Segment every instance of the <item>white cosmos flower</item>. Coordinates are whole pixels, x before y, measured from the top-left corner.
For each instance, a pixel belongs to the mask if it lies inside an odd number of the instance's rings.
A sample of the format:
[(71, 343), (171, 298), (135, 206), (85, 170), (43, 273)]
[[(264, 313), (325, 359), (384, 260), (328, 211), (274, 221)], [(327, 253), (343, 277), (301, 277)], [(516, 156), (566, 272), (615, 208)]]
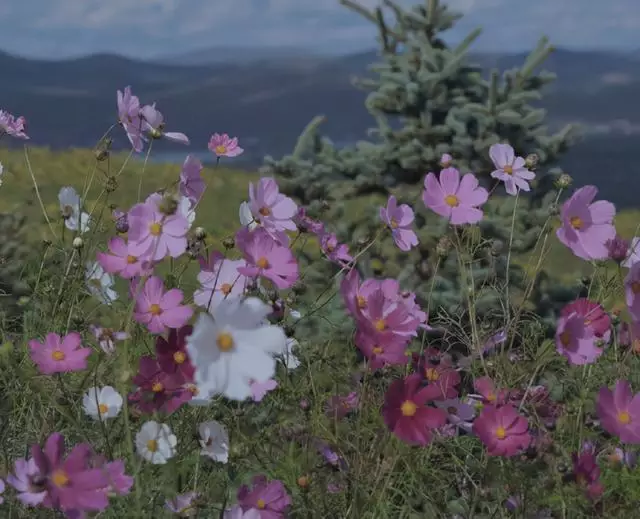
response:
[(65, 219), (65, 225), (69, 230), (76, 231), (83, 233), (89, 229), (90, 221), (90, 217), (88, 213), (81, 211), (81, 199), (74, 188), (68, 186), (61, 188), (58, 196), (60, 204), (60, 209), (62, 214)]
[(288, 370), (293, 370), (300, 366), (300, 361), (293, 352), (293, 348), (299, 346), (298, 341), (294, 338), (286, 338), (286, 350), (281, 357), (282, 360)]
[(251, 396), (250, 381), (265, 382), (275, 375), (275, 362), (274, 355), (282, 355), (286, 350), (286, 337), (282, 328), (264, 323), (265, 318), (273, 309), (259, 299), (254, 297), (244, 299), (227, 299), (220, 301), (211, 314), (201, 313), (195, 323), (192, 335), (187, 338), (187, 351), (195, 369), (194, 379), (199, 388), (206, 390), (209, 395), (220, 393), (232, 400), (245, 400)]
[(175, 455), (175, 448), (177, 444), (177, 438), (172, 432), (169, 426), (165, 424), (160, 424), (154, 421), (149, 421), (144, 424), (136, 435), (135, 443), (138, 454), (146, 460), (154, 464), (164, 464)]
[(4, 168), (1, 162), (0, 165), (0, 187), (2, 184), (3, 180), (2, 176), (4, 172)]
[(182, 196), (179, 202), (178, 207), (178, 212), (184, 216), (187, 220), (189, 224), (189, 229), (194, 222), (196, 217), (195, 209), (196, 208), (192, 209), (192, 202), (188, 197)]
[(119, 413), (123, 404), (123, 398), (112, 386), (106, 386), (101, 388), (91, 387), (83, 397), (83, 408), (86, 414), (95, 420), (115, 418)]
[(87, 286), (90, 292), (104, 304), (111, 305), (114, 301), (118, 299), (118, 294), (113, 290), (114, 280), (112, 275), (104, 271), (103, 267), (97, 262), (87, 262), (86, 267), (86, 276)]
[(199, 441), (201, 448), (201, 455), (206, 456), (215, 461), (226, 463), (228, 462), (229, 446), (229, 437), (226, 427), (217, 421), (212, 420), (200, 424), (198, 429), (199, 435)]
[(247, 227), (252, 230), (258, 226), (258, 225), (254, 218), (250, 208), (248, 202), (245, 201), (240, 204), (239, 211), (239, 219), (242, 226)]

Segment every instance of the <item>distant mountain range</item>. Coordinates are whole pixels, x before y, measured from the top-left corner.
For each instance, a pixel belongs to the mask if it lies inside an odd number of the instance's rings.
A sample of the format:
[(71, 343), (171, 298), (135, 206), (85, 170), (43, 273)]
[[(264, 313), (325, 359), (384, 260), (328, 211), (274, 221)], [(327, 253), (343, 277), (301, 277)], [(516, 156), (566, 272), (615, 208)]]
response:
[[(364, 93), (351, 85), (350, 77), (366, 75), (368, 65), (377, 60), (376, 52), (364, 52), (345, 56), (319, 56), (293, 49), (269, 49), (259, 52), (216, 48), (205, 49), (181, 56), (159, 57), (152, 61), (138, 61), (108, 54), (61, 61), (32, 60), (0, 53), (0, 108), (27, 117), (33, 144), (56, 148), (91, 147), (114, 121), (116, 91), (129, 84), (144, 103), (155, 102), (165, 116), (168, 130), (184, 131), (192, 141), (192, 147), (161, 143), (153, 150), (170, 159), (182, 157), (188, 152), (205, 151), (208, 138), (215, 130), (239, 136), (245, 148), (244, 163), (248, 168), (258, 166), (266, 153), (278, 158), (291, 150), (299, 133), (314, 115), (324, 114), (327, 119), (322, 131), (338, 143), (350, 143), (366, 137), (365, 130), (374, 123), (364, 106)], [(562, 163), (581, 184), (592, 182), (599, 185), (602, 194), (622, 205), (637, 205), (635, 193), (640, 187), (640, 175), (632, 174), (640, 141), (640, 104), (636, 101), (640, 88), (640, 57), (639, 53), (581, 52), (559, 49), (547, 61), (544, 68), (558, 74), (558, 80), (546, 93), (542, 106), (548, 109), (550, 126), (557, 127), (569, 122), (583, 123), (587, 131), (587, 139), (571, 151)], [(519, 66), (526, 56), (522, 54), (477, 54), (469, 56), (471, 61), (488, 68), (506, 69)], [(116, 147), (127, 146), (121, 133), (116, 131)]]

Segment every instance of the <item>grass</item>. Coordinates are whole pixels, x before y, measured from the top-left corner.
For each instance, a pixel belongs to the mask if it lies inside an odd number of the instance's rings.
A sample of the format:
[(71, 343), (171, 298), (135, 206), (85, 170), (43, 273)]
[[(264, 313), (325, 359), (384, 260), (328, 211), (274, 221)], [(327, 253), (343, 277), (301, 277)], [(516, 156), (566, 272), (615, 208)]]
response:
[[(41, 444), (54, 430), (63, 433), (69, 446), (85, 441), (110, 459), (123, 459), (136, 484), (128, 496), (112, 498), (100, 518), (173, 516), (164, 508), (165, 499), (190, 491), (199, 493), (197, 518), (219, 517), (223, 507), (234, 502), (237, 488), (257, 473), (283, 482), (292, 502), (289, 512), (291, 518), (451, 518), (545, 517), (533, 515), (548, 508), (556, 517), (633, 517), (640, 497), (640, 470), (610, 462), (607, 456), (618, 443), (594, 421), (596, 391), (624, 378), (636, 388), (640, 387), (640, 361), (616, 336), (599, 361), (586, 367), (571, 366), (541, 334), (532, 316), (513, 325), (519, 336), (514, 348), (499, 347), (495, 354), (462, 371), (461, 396), (473, 392), (473, 379), (488, 374), (499, 387), (528, 389), (533, 385), (544, 385), (562, 410), (552, 427), (545, 427), (541, 409), (529, 399), (521, 405), (532, 429), (548, 440), (513, 458), (491, 457), (476, 436), (462, 435), (440, 439), (424, 447), (409, 447), (388, 431), (380, 412), (390, 382), (406, 374), (404, 367), (388, 367), (374, 373), (365, 370), (351, 338), (336, 328), (320, 336), (302, 338), (295, 352), (302, 364), (294, 370), (279, 364), (276, 378), (280, 385), (261, 402), (233, 402), (217, 396), (209, 407), (183, 406), (171, 416), (141, 415), (128, 406), (117, 418), (103, 424), (88, 418), (82, 408), (82, 396), (88, 387), (110, 385), (127, 394), (141, 355), (154, 353), (154, 336), (131, 319), (132, 303), (123, 280), (116, 282), (120, 298), (110, 308), (89, 295), (84, 284), (84, 262), (92, 259), (114, 233), (109, 205), (127, 209), (137, 202), (141, 178), (143, 196), (174, 184), (180, 166), (134, 162), (125, 155), (113, 155), (108, 162), (97, 162), (89, 150), (58, 153), (35, 148), (28, 153), (29, 169), (24, 151), (0, 152), (5, 171), (0, 192), (0, 212), (20, 212), (27, 217), (26, 241), (33, 250), (29, 263), (35, 291), (25, 303), (25, 329), (17, 333), (4, 329), (0, 354), (0, 476), (5, 480), (16, 458), (25, 456), (31, 444)], [(238, 204), (247, 198), (247, 185), (258, 176), (222, 167), (204, 169), (208, 188), (194, 225), (207, 229), (206, 248), (222, 250), (222, 241), (238, 228)], [(27, 343), (52, 331), (62, 334), (77, 330), (93, 351), (86, 371), (52, 376), (41, 375), (29, 356)], [(178, 441), (177, 455), (165, 465), (150, 464), (132, 451), (130, 440), (148, 419), (169, 424)], [(97, 222), (81, 249), (75, 251), (69, 231), (63, 231), (57, 198), (59, 189), (67, 184), (87, 192), (85, 206)], [(572, 456), (586, 440), (598, 442), (605, 494), (596, 504), (585, 498), (583, 489), (569, 479)], [(200, 456), (197, 435), (198, 423), (215, 419), (229, 428), (231, 458), (226, 465)], [(412, 342), (414, 353), (431, 346), (444, 351), (475, 351), (478, 338), (465, 321), (443, 323), (450, 333)], [(594, 275), (594, 270), (552, 239), (545, 266), (561, 279)], [(168, 284), (182, 288), (189, 303), (196, 284), (197, 262), (184, 255), (157, 268)], [(131, 330), (132, 338), (110, 357), (100, 350), (88, 331), (91, 323)], [(326, 415), (327, 398), (353, 391), (359, 395), (358, 407), (343, 419)], [(11, 490), (6, 491), (1, 517), (52, 517), (50, 510), (21, 507)], [(621, 213), (616, 221), (620, 235), (634, 236), (638, 212)], [(328, 443), (346, 464), (339, 470), (327, 462), (316, 448), (319, 441)], [(620, 299), (620, 286), (600, 286), (592, 300)], [(522, 503), (513, 513), (503, 503), (515, 495)], [(117, 186), (111, 193), (103, 189), (108, 178), (116, 176)], [(33, 189), (33, 175), (50, 224)], [(598, 269), (597, 276), (610, 276), (616, 269)], [(303, 315), (315, 309), (304, 304), (299, 308)], [(288, 316), (282, 325), (293, 324)]]

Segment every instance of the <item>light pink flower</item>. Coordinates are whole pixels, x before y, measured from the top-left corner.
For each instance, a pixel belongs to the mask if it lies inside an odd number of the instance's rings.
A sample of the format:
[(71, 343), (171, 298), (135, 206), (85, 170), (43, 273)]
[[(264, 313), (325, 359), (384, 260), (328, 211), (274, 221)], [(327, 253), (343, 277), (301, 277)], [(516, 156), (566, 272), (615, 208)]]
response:
[(511, 195), (516, 195), (519, 189), (526, 192), (531, 190), (528, 181), (535, 179), (535, 174), (524, 166), (526, 162), (524, 158), (515, 156), (514, 148), (507, 144), (495, 144), (490, 147), (489, 152), (492, 161), (496, 169), (491, 173), (491, 177), (504, 181), (506, 192)]
[(127, 86), (123, 92), (117, 90), (117, 99), (118, 119), (126, 134), (135, 152), (141, 152), (143, 148), (143, 140), (141, 132), (142, 128), (142, 120), (140, 114), (140, 105), (139, 98), (132, 94), (131, 87)]
[(232, 297), (239, 297), (243, 295), (247, 286), (249, 280), (246, 276), (238, 272), (238, 268), (248, 265), (244, 259), (236, 260), (226, 259), (222, 254), (213, 250), (207, 263), (202, 265), (202, 269), (197, 278), (202, 287), (194, 292), (194, 303), (211, 311), (224, 299)]
[(256, 381), (252, 381), (250, 385), (252, 398), (253, 402), (261, 402), (266, 395), (268, 393), (276, 389), (278, 385), (277, 380), (271, 379), (265, 382), (261, 383)]
[(596, 404), (597, 411), (602, 427), (609, 433), (618, 437), (621, 442), (635, 445), (640, 444), (640, 393), (633, 394), (629, 382), (624, 380), (618, 380), (613, 391), (606, 387), (602, 387), (599, 392)]
[(596, 337), (592, 329), (586, 326), (583, 317), (576, 313), (559, 318), (557, 323), (556, 338), (556, 347), (558, 352), (567, 358), (570, 364), (575, 365), (581, 365), (590, 364), (596, 361), (602, 355), (603, 349), (596, 347)]
[(162, 113), (155, 108), (156, 102), (151, 105), (146, 105), (140, 109), (140, 113), (142, 120), (142, 126), (143, 130), (147, 131), (152, 138), (155, 139), (165, 138), (172, 141), (188, 145), (189, 141), (188, 137), (183, 133), (177, 132), (165, 132), (164, 129), (165, 123)]
[(0, 136), (5, 133), (13, 137), (26, 140), (30, 139), (26, 133), (26, 119), (22, 116), (15, 118), (13, 115), (6, 111), (0, 110)]
[(139, 293), (136, 301), (133, 316), (138, 322), (146, 325), (151, 333), (157, 334), (165, 332), (167, 328), (179, 328), (186, 324), (193, 315), (192, 307), (181, 304), (184, 298), (183, 293), (180, 289), (171, 289), (164, 293), (164, 284), (159, 277), (153, 276), (148, 279)]
[(291, 504), (291, 499), (287, 493), (284, 484), (278, 480), (274, 480), (268, 481), (265, 475), (255, 475), (252, 480), (252, 486), (243, 485), (238, 489), (237, 496), (238, 503), (245, 512), (251, 509), (258, 509), (260, 519), (284, 519), (286, 510)]
[(259, 180), (255, 186), (252, 182), (249, 187), (249, 200), (248, 205), (255, 222), (263, 227), (275, 238), (284, 244), (288, 244), (288, 239), (284, 231), (296, 231), (297, 227), (293, 219), (297, 214), (298, 208), (295, 202), (290, 198), (280, 193), (278, 185), (275, 179), (268, 177), (264, 177)]
[(47, 375), (66, 372), (79, 371), (86, 369), (87, 365), (87, 358), (91, 353), (91, 348), (87, 348), (81, 347), (81, 337), (77, 332), (72, 332), (62, 338), (58, 335), (54, 333), (47, 333), (44, 343), (34, 340), (29, 341), (29, 346), (31, 359), (36, 363), (41, 373)]
[(109, 240), (108, 245), (110, 253), (97, 252), (97, 262), (101, 265), (105, 272), (112, 274), (116, 273), (125, 279), (130, 279), (137, 276), (145, 276), (150, 275), (153, 271), (153, 264), (147, 260), (138, 258), (138, 257), (129, 253), (131, 248), (125, 240), (119, 237), (114, 237)]
[(193, 204), (197, 204), (200, 200), (205, 190), (206, 185), (201, 175), (203, 167), (202, 163), (195, 157), (191, 155), (188, 155), (183, 164), (180, 174), (179, 187), (181, 195), (186, 196)]
[(452, 167), (441, 170), (439, 180), (433, 172), (427, 175), (424, 182), (425, 189), (422, 196), (424, 204), (436, 213), (450, 221), (452, 225), (471, 224), (478, 223), (483, 217), (483, 213), (478, 207), (484, 204), (488, 198), (488, 193), (484, 188), (480, 187), (477, 178), (471, 173), (467, 173), (460, 180), (460, 174), (458, 170)]
[(407, 353), (407, 349), (408, 339), (391, 333), (373, 333), (368, 329), (357, 329), (354, 340), (355, 344), (362, 353), (368, 360), (368, 367), (373, 371), (389, 365), (406, 365), (409, 360)]
[(242, 154), (244, 150), (238, 146), (238, 137), (230, 138), (226, 133), (221, 135), (215, 132), (211, 137), (208, 144), (208, 149), (215, 154), (218, 158), (223, 156), (231, 158)]
[(321, 249), (330, 261), (340, 266), (344, 266), (352, 262), (353, 258), (349, 252), (348, 246), (345, 244), (339, 243), (335, 234), (325, 231), (324, 231), (318, 235)]
[(414, 213), (410, 206), (406, 204), (398, 205), (395, 197), (390, 195), (386, 207), (381, 207), (379, 212), (380, 218), (391, 230), (392, 236), (396, 245), (403, 251), (408, 251), (413, 247), (418, 245), (418, 239), (416, 234), (411, 228), (414, 218)]
[(129, 334), (125, 332), (117, 332), (112, 329), (99, 327), (92, 325), (90, 325), (89, 329), (95, 337), (103, 351), (108, 354), (112, 354), (115, 350), (115, 342), (126, 340), (129, 336)]
[(630, 313), (635, 321), (640, 321), (640, 262), (632, 265), (624, 281), (625, 299)]

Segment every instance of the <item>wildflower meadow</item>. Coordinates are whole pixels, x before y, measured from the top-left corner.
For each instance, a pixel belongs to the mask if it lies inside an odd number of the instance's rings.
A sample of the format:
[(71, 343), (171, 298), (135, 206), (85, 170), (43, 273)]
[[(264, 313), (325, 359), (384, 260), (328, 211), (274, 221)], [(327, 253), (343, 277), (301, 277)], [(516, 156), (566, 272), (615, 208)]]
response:
[[(474, 237), (488, 201), (519, 197), (535, 189), (536, 161), (507, 142), (492, 144), (489, 154), (497, 187), (488, 190), (474, 173), (457, 170), (455, 154), (443, 154), (439, 171), (423, 171), (424, 182), (411, 207), (391, 195), (377, 206), (376, 236), (355, 243), (339, 240), (329, 222), (280, 190), (278, 177), (247, 177), (245, 197), (226, 215), (230, 194), (211, 184), (210, 173), (186, 148), (206, 148), (164, 121), (159, 105), (145, 104), (127, 87), (117, 93), (117, 120), (101, 139), (86, 177), (60, 189), (56, 200), (47, 199), (29, 162), (28, 131), (24, 118), (0, 111), (0, 139), (25, 140), (23, 172), (33, 180), (33, 199), (43, 223), (45, 246), (35, 244), (21, 276), (30, 276), (31, 295), (20, 300), (21, 313), (3, 321), (1, 350), (0, 517), (190, 517), (239, 519), (316, 518), (522, 518), (637, 517), (640, 498), (640, 472), (636, 467), (640, 430), (640, 264), (639, 239), (625, 240), (616, 233), (616, 206), (598, 198), (597, 186), (574, 186), (566, 173), (555, 181), (557, 210), (550, 211), (531, 258), (512, 258), (530, 264), (527, 274), (534, 281), (555, 247), (584, 264), (586, 293), (561, 308), (553, 336), (544, 335), (524, 296), (514, 300), (503, 290), (504, 314), (487, 324), (473, 313), (477, 292), (472, 284), (463, 293), (470, 310), (458, 316), (442, 313), (400, 280), (365, 275), (359, 264), (383, 237), (391, 237), (395, 253), (405, 254), (419, 245), (414, 219), (443, 220), (449, 245), (458, 252), (460, 274), (472, 276), (471, 248), (481, 246)], [(185, 161), (167, 185), (150, 191), (149, 158), (158, 139), (185, 147)], [(328, 300), (339, 303), (350, 333), (303, 334), (301, 325), (312, 316), (322, 319)], [(220, 165), (243, 153), (242, 138), (214, 132), (207, 147)], [(132, 149), (121, 167), (113, 167), (108, 143), (112, 131), (126, 133)], [(309, 283), (302, 254), (333, 269), (323, 283)], [(211, 235), (217, 217), (236, 223), (222, 235)], [(4, 167), (2, 190), (16, 180), (16, 172)], [(123, 175), (132, 175), (129, 192), (122, 192)]]

